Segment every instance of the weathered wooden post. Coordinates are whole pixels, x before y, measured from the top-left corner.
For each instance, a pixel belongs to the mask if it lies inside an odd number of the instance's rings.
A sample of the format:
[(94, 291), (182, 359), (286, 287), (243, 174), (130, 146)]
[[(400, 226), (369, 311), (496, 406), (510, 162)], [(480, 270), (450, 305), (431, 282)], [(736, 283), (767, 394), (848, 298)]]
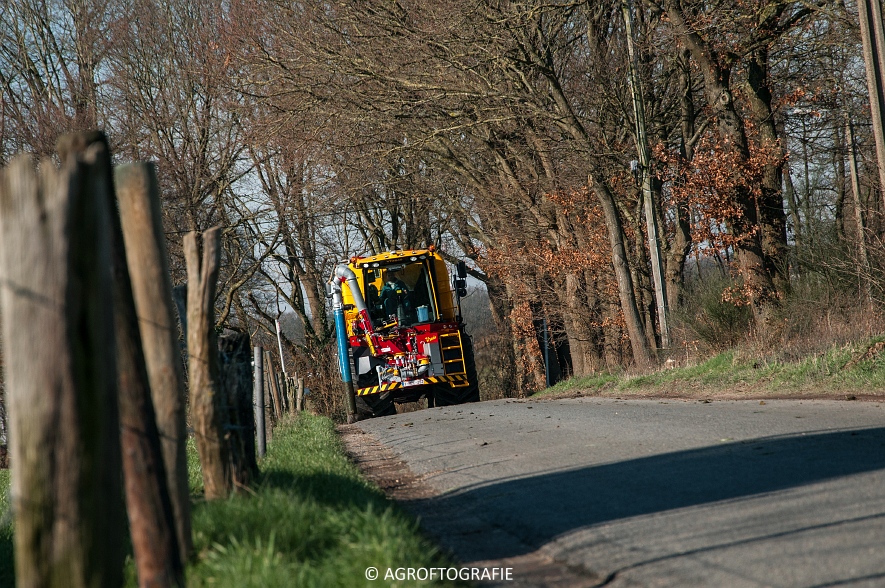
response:
[(299, 413), (304, 410), (304, 379), (299, 377), (297, 380), (296, 407), (296, 411)]
[(225, 392), (224, 397), (227, 406), (225, 424), (231, 460), (231, 471), (234, 488), (247, 488), (258, 474), (251, 403), (251, 381), (249, 336), (245, 333), (229, 332), (219, 337), (219, 348), (221, 363), (221, 374), (220, 383)]
[(287, 404), (288, 412), (293, 416), (297, 414), (296, 385), (295, 383), (296, 379), (295, 377), (287, 377), (286, 380)]
[(271, 421), (273, 427), (281, 415), (281, 409), (277, 387), (277, 383), (273, 366), (273, 358), (269, 351), (265, 351), (265, 372), (268, 382), (268, 391), (270, 399), (269, 405), (271, 414)]
[(254, 373), (253, 377), (254, 381), (253, 387), (254, 417), (256, 428), (257, 450), (259, 457), (264, 457), (266, 453), (265, 405), (264, 400), (265, 396), (264, 387), (263, 360), (262, 348), (256, 345), (253, 350), (253, 355)]
[(62, 158), (77, 156), (94, 166), (94, 173), (87, 176), (90, 189), (103, 198), (109, 214), (110, 258), (114, 321), (118, 369), (120, 429), (126, 504), (139, 581), (142, 586), (176, 586), (184, 584), (184, 572), (178, 544), (172, 508), (167, 486), (161, 448), (134, 302), (121, 227), (113, 185), (110, 155), (104, 135), (100, 133), (82, 133), (63, 136), (58, 143)]
[(279, 403), (279, 415), (281, 419), (287, 412), (287, 404), (286, 381), (284, 373), (274, 371), (274, 377)]
[(230, 493), (232, 485), (228, 447), (224, 435), (221, 413), (221, 390), (219, 384), (218, 351), (214, 320), (214, 305), (220, 261), (219, 228), (213, 227), (205, 232), (202, 239), (203, 249), (201, 259), (197, 236), (193, 231), (184, 237), (184, 248), (188, 277), (187, 308), (188, 373), (190, 385), (191, 413), (197, 447), (201, 460), (205, 499), (210, 500), (227, 497)]
[[(274, 398), (276, 414), (276, 420), (278, 421), (285, 415), (285, 408), (284, 393), (281, 387), (280, 374), (277, 370), (271, 368), (270, 372), (272, 379), (272, 386), (275, 398)], [(272, 354), (269, 354), (270, 360), (269, 364), (273, 366), (273, 358)]]
[(82, 161), (69, 152), (58, 171), (48, 159), (36, 170), (30, 157), (18, 156), (0, 175), (0, 304), (3, 316), (4, 361), (12, 470), (11, 499), (15, 522), (15, 565), (17, 586), (66, 587), (120, 586), (122, 582), (124, 531), (116, 368), (111, 294), (109, 216), (105, 196), (90, 189), (90, 176), (100, 172), (101, 163)]
[(167, 485), (172, 506), (181, 559), (186, 562), (192, 550), (190, 503), (186, 457), (185, 398), (184, 376), (178, 337), (178, 328), (173, 307), (172, 288), (162, 223), (157, 177), (153, 163), (138, 163), (116, 167), (115, 178), (122, 227), (135, 304), (161, 444)]

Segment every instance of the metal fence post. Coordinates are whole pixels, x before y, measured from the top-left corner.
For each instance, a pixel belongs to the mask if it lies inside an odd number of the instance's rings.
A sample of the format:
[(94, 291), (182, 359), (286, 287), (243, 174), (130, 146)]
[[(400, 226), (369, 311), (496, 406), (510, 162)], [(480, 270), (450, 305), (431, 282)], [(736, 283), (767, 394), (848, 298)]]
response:
[(265, 409), (264, 396), (263, 355), (261, 347), (255, 346), (253, 352), (254, 375), (253, 396), (253, 401), (256, 430), (258, 456), (263, 457), (266, 453)]

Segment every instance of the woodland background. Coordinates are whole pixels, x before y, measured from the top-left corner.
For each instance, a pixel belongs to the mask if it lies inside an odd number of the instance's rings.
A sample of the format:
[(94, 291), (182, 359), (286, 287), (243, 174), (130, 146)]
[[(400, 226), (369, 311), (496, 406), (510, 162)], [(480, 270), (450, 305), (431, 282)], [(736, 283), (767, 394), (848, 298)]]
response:
[[(548, 339), (551, 379), (609, 371), (651, 368), (667, 359), (686, 363), (732, 346), (789, 359), (882, 331), (885, 193), (879, 185), (856, 3), (839, 1), (651, 0), (628, 6), (651, 157), (643, 167), (635, 120), (622, 1), (507, 0), (291, 1), (277, 0), (10, 0), (0, 5), (0, 166), (23, 150), (50, 157), (62, 132), (104, 128), (117, 161), (156, 161), (174, 282), (185, 282), (182, 235), (221, 225), (223, 246), (216, 326), (249, 333), (255, 343), (274, 347), (274, 319), (281, 318), (285, 361), (304, 377), (319, 411), (340, 416), (332, 335), (322, 287), (335, 263), (354, 254), (437, 245), (452, 259), (468, 259), (473, 293), (465, 300), (468, 329), (476, 337), (484, 398), (526, 395), (545, 386), (544, 344)], [(671, 318), (670, 346), (663, 346), (653, 291), (641, 187), (646, 171), (650, 180)]]

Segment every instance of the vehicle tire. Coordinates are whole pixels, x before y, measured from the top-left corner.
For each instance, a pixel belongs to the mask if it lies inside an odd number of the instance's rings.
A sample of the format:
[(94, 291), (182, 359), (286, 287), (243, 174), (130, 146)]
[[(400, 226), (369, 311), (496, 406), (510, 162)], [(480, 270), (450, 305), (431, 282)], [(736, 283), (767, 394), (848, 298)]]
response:
[(393, 415), (397, 414), (395, 406), (393, 402), (393, 398), (390, 392), (382, 392), (384, 393), (356, 396), (356, 403), (357, 413), (364, 418), (368, 418)]
[(434, 391), (435, 406), (448, 406), (472, 402), (478, 402), (480, 399), (478, 381), (473, 346), (470, 336), (462, 332), (463, 355), (465, 371), (469, 386), (461, 387), (454, 387), (444, 384), (437, 384)]

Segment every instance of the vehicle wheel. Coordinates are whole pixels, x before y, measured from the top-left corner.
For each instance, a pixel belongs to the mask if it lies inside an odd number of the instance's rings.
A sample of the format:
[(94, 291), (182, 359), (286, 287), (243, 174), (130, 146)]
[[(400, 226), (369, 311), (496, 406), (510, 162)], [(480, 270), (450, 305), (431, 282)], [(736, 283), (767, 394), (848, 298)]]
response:
[(447, 406), (479, 401), (480, 399), (477, 374), (473, 347), (471, 337), (462, 331), (462, 340), (465, 371), (468, 382), (468, 386), (454, 388), (444, 384), (440, 384), (435, 387), (434, 396), (436, 406)]
[(364, 418), (368, 418), (393, 415), (397, 414), (391, 393), (389, 392), (382, 392), (384, 393), (356, 396), (356, 403), (357, 413)]

